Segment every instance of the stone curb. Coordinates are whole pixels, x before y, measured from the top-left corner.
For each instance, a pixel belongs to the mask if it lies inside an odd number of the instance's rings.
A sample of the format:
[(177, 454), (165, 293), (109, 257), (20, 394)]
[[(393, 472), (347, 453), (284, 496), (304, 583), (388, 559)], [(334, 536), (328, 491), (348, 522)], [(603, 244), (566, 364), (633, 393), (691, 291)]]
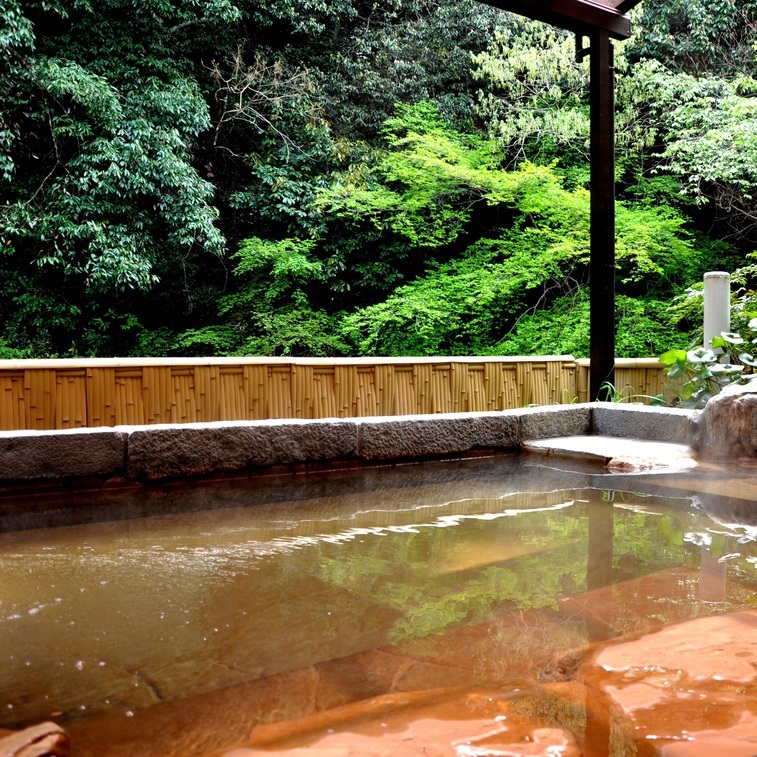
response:
[(353, 457), (357, 452), (358, 427), (354, 420), (282, 420), (276, 421), (227, 422), (139, 427), (128, 431), (128, 450), (125, 474), (127, 478), (138, 480), (155, 480), (187, 476), (191, 477), (298, 463), (335, 460)]
[(520, 418), (521, 430), (519, 441), (536, 440), (553, 437), (581, 435), (591, 433), (593, 405), (589, 403), (572, 405), (561, 405), (527, 408), (517, 412)]
[(696, 446), (698, 435), (698, 420), (701, 412), (677, 408), (651, 407), (640, 405), (626, 405), (619, 403), (599, 403), (592, 404), (592, 433), (604, 436), (629, 437), (653, 441), (685, 444), (692, 447)]
[(494, 448), (507, 449), (517, 447), (520, 440), (518, 415), (508, 411), (503, 412), (424, 415), (360, 419), (359, 424), (359, 446), (357, 452), (358, 457), (366, 461), (446, 455), (468, 452), (478, 448)]
[(88, 428), (54, 431), (0, 431), (0, 480), (59, 479), (63, 478), (94, 477), (110, 478), (123, 475), (127, 444), (127, 435), (124, 431), (112, 428)]
[(343, 419), (228, 422), (46, 431), (0, 432), (0, 482), (25, 482), (89, 478), (146, 481), (248, 471), (310, 463), (361, 462), (451, 456), (483, 450), (513, 450), (528, 441), (593, 433), (691, 444), (696, 430), (696, 412), (602, 403), (589, 403), (580, 405), (550, 406), (491, 412)]

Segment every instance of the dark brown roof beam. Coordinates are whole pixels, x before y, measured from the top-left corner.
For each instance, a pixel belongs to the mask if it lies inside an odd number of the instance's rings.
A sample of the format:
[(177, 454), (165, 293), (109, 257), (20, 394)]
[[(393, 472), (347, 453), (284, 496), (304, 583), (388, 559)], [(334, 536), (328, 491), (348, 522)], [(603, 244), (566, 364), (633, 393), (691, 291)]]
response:
[[(627, 39), (631, 33), (630, 20), (620, 11), (608, 3), (589, 0), (483, 0), (488, 4), (498, 8), (557, 26), (581, 34), (589, 34), (592, 29), (604, 29), (615, 39)], [(635, 4), (633, 0), (622, 0), (621, 5), (629, 3)]]
[(619, 2), (616, 0), (610, 0), (611, 4), (614, 6), (616, 10), (622, 13), (626, 13), (632, 9), (642, 1), (640, 0), (620, 0)]

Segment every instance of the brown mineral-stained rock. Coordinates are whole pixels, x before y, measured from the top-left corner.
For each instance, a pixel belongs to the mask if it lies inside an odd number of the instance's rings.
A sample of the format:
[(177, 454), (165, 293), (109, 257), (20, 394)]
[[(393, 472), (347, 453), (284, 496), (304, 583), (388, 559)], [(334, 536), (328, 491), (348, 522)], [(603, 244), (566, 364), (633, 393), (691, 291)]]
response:
[[(297, 722), (266, 725), (256, 729), (249, 743), (216, 753), (212, 757), (249, 757), (271, 753), (270, 748), (282, 757), (462, 757), (539, 757), (580, 757), (581, 753), (574, 735), (566, 729), (542, 726), (537, 718), (513, 708), (511, 696), (503, 697), (497, 689), (475, 692), (448, 689), (431, 692), (386, 696), (355, 703), (351, 706), (309, 717)], [(558, 684), (571, 687), (567, 699), (572, 701), (575, 693), (572, 684)]]
[(319, 679), (313, 668), (305, 668), (212, 692), (208, 692), (179, 701), (169, 701), (125, 713), (118, 709), (71, 722), (67, 727), (75, 757), (153, 757), (182, 757), (208, 753), (246, 741), (255, 727), (267, 718), (294, 719), (313, 713)]
[(703, 754), (716, 755), (728, 755), (728, 757), (753, 757), (757, 752), (757, 717), (750, 712), (744, 712), (738, 722), (734, 726), (724, 729), (705, 729), (689, 733), (690, 740), (671, 743), (664, 746), (661, 751), (662, 757), (699, 757)]
[(609, 646), (597, 655), (596, 664), (608, 671), (621, 671), (626, 681), (641, 679), (660, 672), (682, 670), (691, 681), (724, 680), (746, 683), (754, 681), (757, 676), (757, 611), (743, 611), (726, 615), (706, 617), (668, 627), (634, 641)]
[[(444, 757), (579, 757), (594, 757), (605, 752), (608, 743), (582, 737), (580, 728), (575, 734), (564, 724), (567, 718), (572, 724), (582, 717), (587, 703), (587, 689), (578, 682), (544, 684), (539, 690), (518, 692), (497, 687), (477, 690), (451, 690), (401, 695), (407, 706), (395, 707), (399, 702), (396, 695), (360, 702), (336, 712), (324, 713), (289, 724), (284, 723), (261, 727), (251, 740), (205, 757), (249, 757), (275, 754), (279, 757)], [(631, 743), (621, 738), (614, 742), (620, 753), (627, 754)], [(607, 709), (601, 709), (602, 722), (610, 723)]]
[[(347, 747), (341, 747), (339, 748), (308, 748), (287, 750), (286, 757), (357, 757), (354, 751)], [(268, 754), (255, 749), (239, 748), (223, 753), (223, 757), (259, 757), (263, 754)]]
[(464, 692), (464, 687), (451, 688), (422, 691), (391, 693), (354, 702), (322, 712), (317, 712), (296, 720), (260, 724), (252, 732), (249, 747), (276, 748), (301, 740), (315, 739), (319, 736), (331, 734), (336, 730), (344, 731), (347, 726), (352, 730), (359, 730), (362, 725), (369, 732), (388, 727), (386, 721), (403, 721), (408, 719), (409, 714), (426, 707), (432, 709), (452, 700)]
[(581, 757), (581, 752), (572, 733), (563, 728), (540, 728), (533, 731), (523, 739), (514, 743), (508, 743), (504, 742), (497, 745), (488, 745), (466, 744), (456, 746), (456, 757)]
[(538, 677), (540, 682), (564, 682), (572, 680), (581, 664), (582, 658), (585, 654), (585, 650), (570, 650), (552, 656), (540, 672)]
[(677, 567), (610, 585), (574, 596), (559, 599), (562, 612), (583, 617), (598, 632), (599, 640), (613, 638), (619, 631), (617, 608), (622, 606), (644, 620), (646, 630), (656, 629), (664, 624), (660, 617), (674, 617), (681, 612), (687, 612), (690, 597), (695, 594), (699, 579), (699, 573), (689, 568)]
[[(345, 750), (356, 757), (391, 754), (395, 757), (450, 757), (452, 743), (494, 750), (527, 745), (525, 737), (543, 726), (577, 723), (588, 707), (593, 724), (610, 724), (609, 710), (622, 713), (628, 738), (644, 744), (645, 756), (655, 752), (651, 745), (677, 744), (693, 732), (704, 740), (709, 731), (725, 734), (736, 744), (744, 733), (728, 734), (747, 710), (757, 682), (751, 680), (757, 647), (748, 643), (757, 622), (757, 612), (706, 618), (650, 634), (650, 627), (703, 609), (689, 601), (697, 592), (698, 570), (677, 567), (561, 600), (560, 612), (518, 611), (393, 647), (365, 651), (179, 701), (166, 701), (125, 715), (117, 711), (71, 722), (68, 729), (76, 757), (131, 757), (136, 754), (169, 757), (190, 754), (260, 754), (272, 748), (287, 757), (302, 750)], [(629, 625), (617, 622), (619, 606), (641, 619), (647, 634), (631, 641), (604, 642)], [(607, 735), (596, 727), (593, 734), (576, 734), (580, 745), (585, 739), (587, 757), (600, 753), (592, 747)], [(586, 646), (586, 624), (603, 631), (592, 645)], [(682, 651), (688, 667), (663, 656)], [(726, 669), (730, 678), (718, 681), (712, 674)], [(549, 662), (549, 650), (575, 650), (575, 654), (558, 652)], [(595, 663), (581, 665), (574, 680), (574, 666), (585, 659)], [(646, 740), (645, 734), (662, 735), (659, 740)], [(720, 661), (732, 658), (733, 664), (723, 668)], [(607, 663), (608, 669), (596, 665), (597, 658)], [(635, 645), (626, 660), (626, 645)]]
[(51, 722), (44, 722), (4, 736), (0, 736), (0, 757), (69, 757), (69, 742), (65, 731), (56, 724)]
[(643, 635), (637, 639), (606, 646), (588, 663), (581, 668), (580, 675), (587, 685), (607, 698), (634, 739), (648, 750), (653, 743), (657, 753), (670, 757), (688, 757), (708, 753), (750, 757), (757, 754), (757, 631), (757, 611), (742, 611), (724, 615), (698, 618)]

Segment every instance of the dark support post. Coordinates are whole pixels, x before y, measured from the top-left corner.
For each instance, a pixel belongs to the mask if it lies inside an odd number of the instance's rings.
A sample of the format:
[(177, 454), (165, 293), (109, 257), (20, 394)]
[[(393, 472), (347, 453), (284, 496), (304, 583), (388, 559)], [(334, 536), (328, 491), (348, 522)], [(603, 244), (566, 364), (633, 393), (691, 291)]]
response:
[(601, 386), (606, 383), (614, 384), (615, 338), (615, 176), (614, 73), (613, 48), (609, 32), (603, 29), (594, 29), (590, 35), (591, 175), (590, 262), (590, 372), (589, 397), (592, 401), (598, 399)]

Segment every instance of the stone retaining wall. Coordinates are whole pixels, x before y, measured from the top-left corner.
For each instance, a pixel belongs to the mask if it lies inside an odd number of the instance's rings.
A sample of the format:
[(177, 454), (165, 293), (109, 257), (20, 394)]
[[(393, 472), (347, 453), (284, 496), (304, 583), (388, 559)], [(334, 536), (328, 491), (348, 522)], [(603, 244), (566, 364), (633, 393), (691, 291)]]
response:
[(442, 458), (516, 450), (528, 440), (595, 433), (695, 444), (697, 412), (601, 403), (541, 407), (502, 411), (357, 419), (250, 421), (42, 431), (0, 431), (0, 485), (6, 491), (38, 482), (69, 483), (85, 480), (96, 482), (145, 482), (228, 473), (259, 473), (273, 470), (297, 472), (307, 465), (378, 464), (392, 460)]

